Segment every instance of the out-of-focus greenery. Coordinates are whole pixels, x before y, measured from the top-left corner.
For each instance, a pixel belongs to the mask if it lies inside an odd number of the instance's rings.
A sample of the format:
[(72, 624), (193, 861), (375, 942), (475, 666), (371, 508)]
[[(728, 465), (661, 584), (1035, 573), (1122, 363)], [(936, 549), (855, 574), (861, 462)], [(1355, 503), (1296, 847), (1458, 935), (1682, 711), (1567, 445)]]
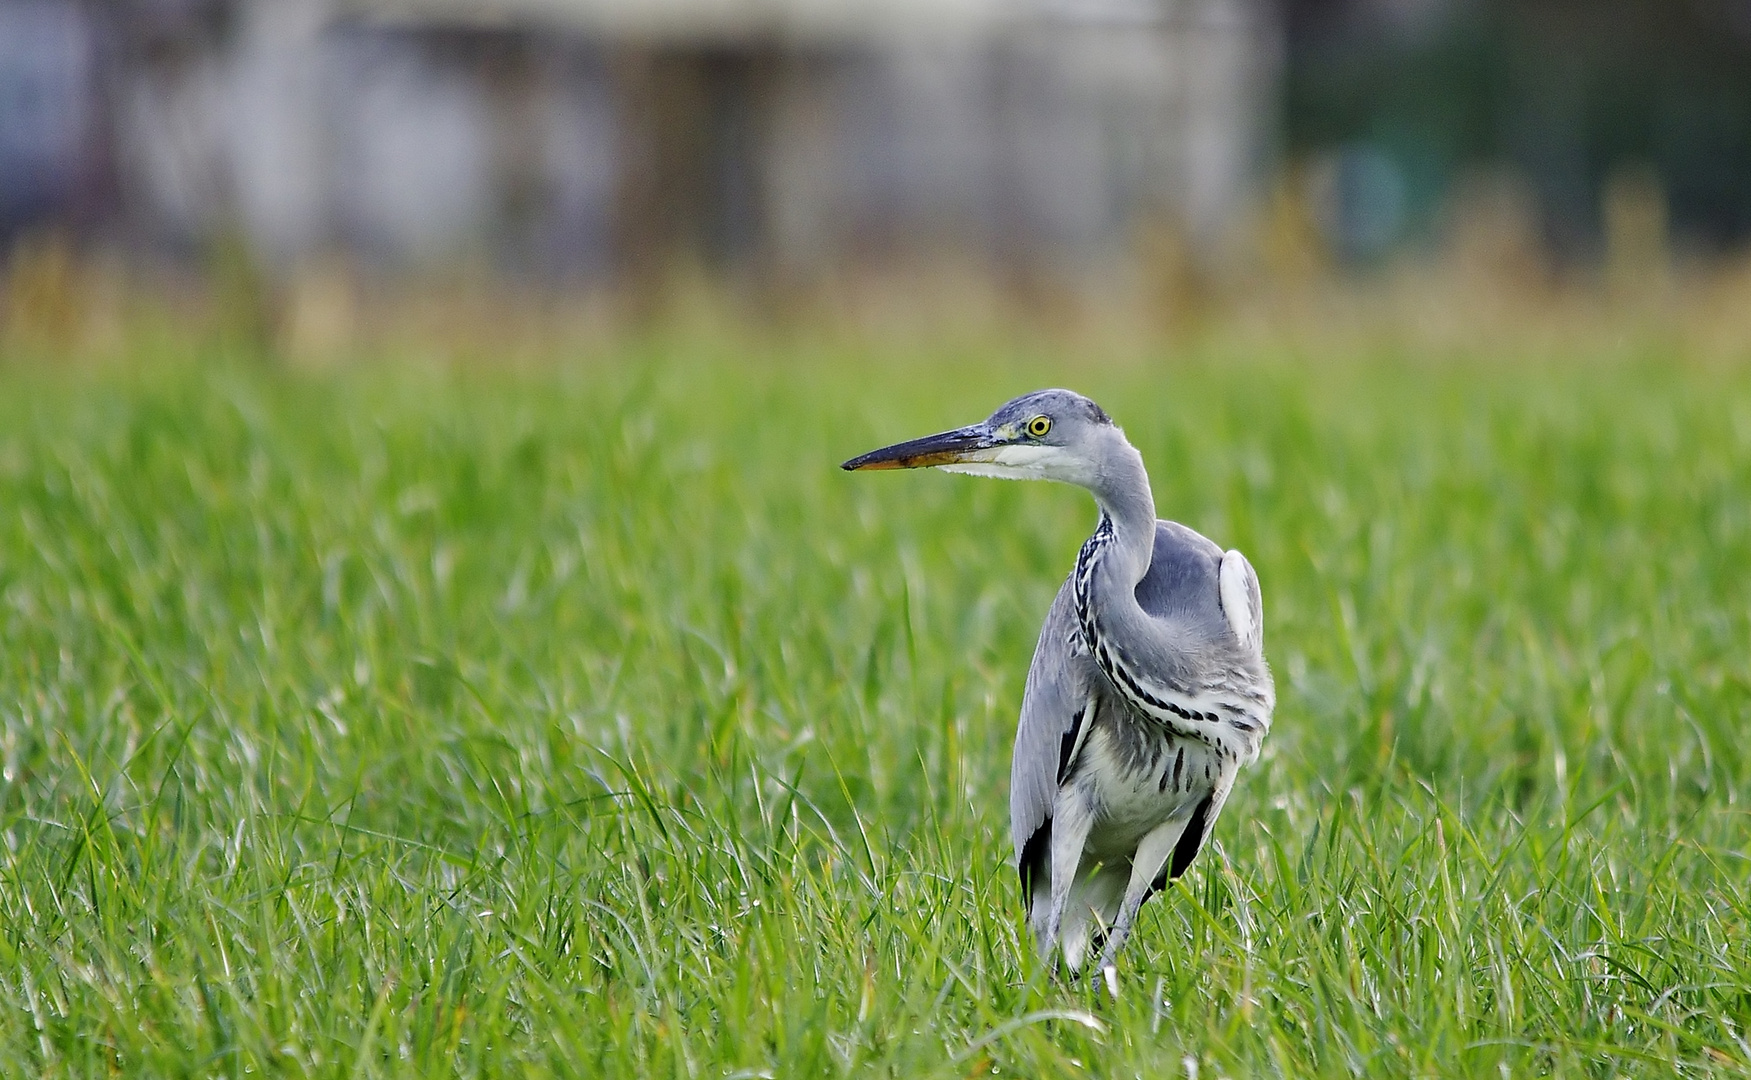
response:
[(1730, 249), (1751, 240), (1751, 81), (1751, 10), (1738, 0), (1673, 3), (1656, 0), (1432, 0), (1386, 5), (1337, 0), (1289, 0), (1287, 64), (1283, 98), (1285, 143), (1293, 154), (1365, 146), (1387, 156), (1403, 182), (1410, 226), (1425, 233), (1451, 213), (1450, 198), (1481, 168), (1523, 174), (1537, 202), (1544, 238), (1571, 260), (1591, 255), (1610, 231), (1609, 187), (1615, 175), (1648, 169), (1660, 185), (1664, 215), (1683, 248)]
[[(625, 346), (516, 373), (376, 367), (311, 376), (223, 363), (74, 372), (0, 367), (0, 1074), (109, 1076), (1114, 1076), (1741, 1075), (1751, 1071), (1751, 887), (1747, 727), (1751, 720), (1751, 375), (1669, 360), (1418, 365), (1406, 354), (1341, 365), (1240, 350), (1091, 365), (1041, 344), (1023, 361), (1000, 349), (761, 346), (700, 340)], [(1070, 384), (1101, 399), (1145, 453), (1161, 512), (1246, 551), (1261, 575), (1280, 701), (1275, 729), (1185, 882), (1151, 903), (1122, 965), (1123, 998), (1048, 974), (1025, 937), (1005, 833), (1009, 739), (1038, 622), (1094, 516), (1080, 491), (925, 474), (845, 475), (836, 463), (871, 446), (976, 419), (1014, 392)]]

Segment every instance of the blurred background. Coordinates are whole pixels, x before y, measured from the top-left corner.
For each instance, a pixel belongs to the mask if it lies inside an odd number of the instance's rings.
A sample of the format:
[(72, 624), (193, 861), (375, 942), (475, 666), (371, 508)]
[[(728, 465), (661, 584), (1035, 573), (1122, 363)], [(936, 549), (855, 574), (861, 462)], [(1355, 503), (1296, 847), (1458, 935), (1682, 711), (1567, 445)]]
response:
[(1706, 313), (1735, 342), (1751, 293), (1751, 0), (0, 0), (0, 230), (9, 328), (101, 347), (106, 321), (143, 294), (229, 321), (239, 334), (299, 357), (339, 355), (391, 312), (454, 313), (460, 301), (608, 328), (659, 317), (696, 298), (761, 319), (961, 317), (1158, 330), (1314, 311), (1324, 320), (1358, 294), (1420, 325), (1446, 320), (1458, 334), (1502, 309)]

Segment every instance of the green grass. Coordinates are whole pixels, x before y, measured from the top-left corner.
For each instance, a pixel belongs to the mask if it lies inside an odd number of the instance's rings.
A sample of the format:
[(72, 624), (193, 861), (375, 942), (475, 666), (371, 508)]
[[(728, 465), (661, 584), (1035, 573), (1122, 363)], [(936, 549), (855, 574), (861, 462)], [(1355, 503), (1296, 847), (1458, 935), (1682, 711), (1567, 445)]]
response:
[[(1106, 367), (978, 353), (647, 346), (533, 373), (371, 371), (302, 377), (218, 365), (126, 374), (0, 371), (0, 1076), (1116, 1076), (1743, 1075), (1751, 1072), (1751, 755), (1751, 374), (1652, 361), (1543, 367), (1324, 365), (1248, 355)], [(836, 462), (874, 445), (978, 418), (1010, 394), (1055, 382), (1090, 391), (1122, 421), (1151, 466), (1160, 510), (1248, 553), (1262, 577), (1280, 704), (1274, 731), (1184, 884), (1151, 903), (1124, 958), (1122, 1001), (1052, 977), (1031, 953), (1007, 859), (1008, 743), (1038, 622), (1094, 516), (1080, 491), (934, 475), (844, 475)]]

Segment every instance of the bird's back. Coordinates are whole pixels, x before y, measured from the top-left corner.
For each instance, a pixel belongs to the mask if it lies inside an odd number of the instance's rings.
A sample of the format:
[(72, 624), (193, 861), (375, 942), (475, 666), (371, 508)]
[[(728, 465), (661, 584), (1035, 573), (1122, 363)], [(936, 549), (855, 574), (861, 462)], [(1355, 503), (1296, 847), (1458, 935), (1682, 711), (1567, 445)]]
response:
[(1217, 544), (1190, 528), (1173, 521), (1159, 520), (1150, 567), (1135, 591), (1140, 607), (1152, 616), (1177, 623), (1192, 631), (1217, 637), (1226, 630), (1226, 624), (1218, 599), (1218, 577), (1223, 551)]

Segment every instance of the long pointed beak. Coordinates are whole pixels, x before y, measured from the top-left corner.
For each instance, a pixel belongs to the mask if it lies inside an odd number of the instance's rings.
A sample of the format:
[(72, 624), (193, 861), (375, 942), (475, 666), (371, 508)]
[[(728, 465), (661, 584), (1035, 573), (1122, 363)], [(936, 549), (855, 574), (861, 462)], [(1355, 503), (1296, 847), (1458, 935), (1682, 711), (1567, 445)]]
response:
[(841, 467), (847, 471), (918, 468), (986, 460), (989, 452), (1000, 445), (987, 425), (981, 423), (900, 443), (869, 452), (844, 462)]

